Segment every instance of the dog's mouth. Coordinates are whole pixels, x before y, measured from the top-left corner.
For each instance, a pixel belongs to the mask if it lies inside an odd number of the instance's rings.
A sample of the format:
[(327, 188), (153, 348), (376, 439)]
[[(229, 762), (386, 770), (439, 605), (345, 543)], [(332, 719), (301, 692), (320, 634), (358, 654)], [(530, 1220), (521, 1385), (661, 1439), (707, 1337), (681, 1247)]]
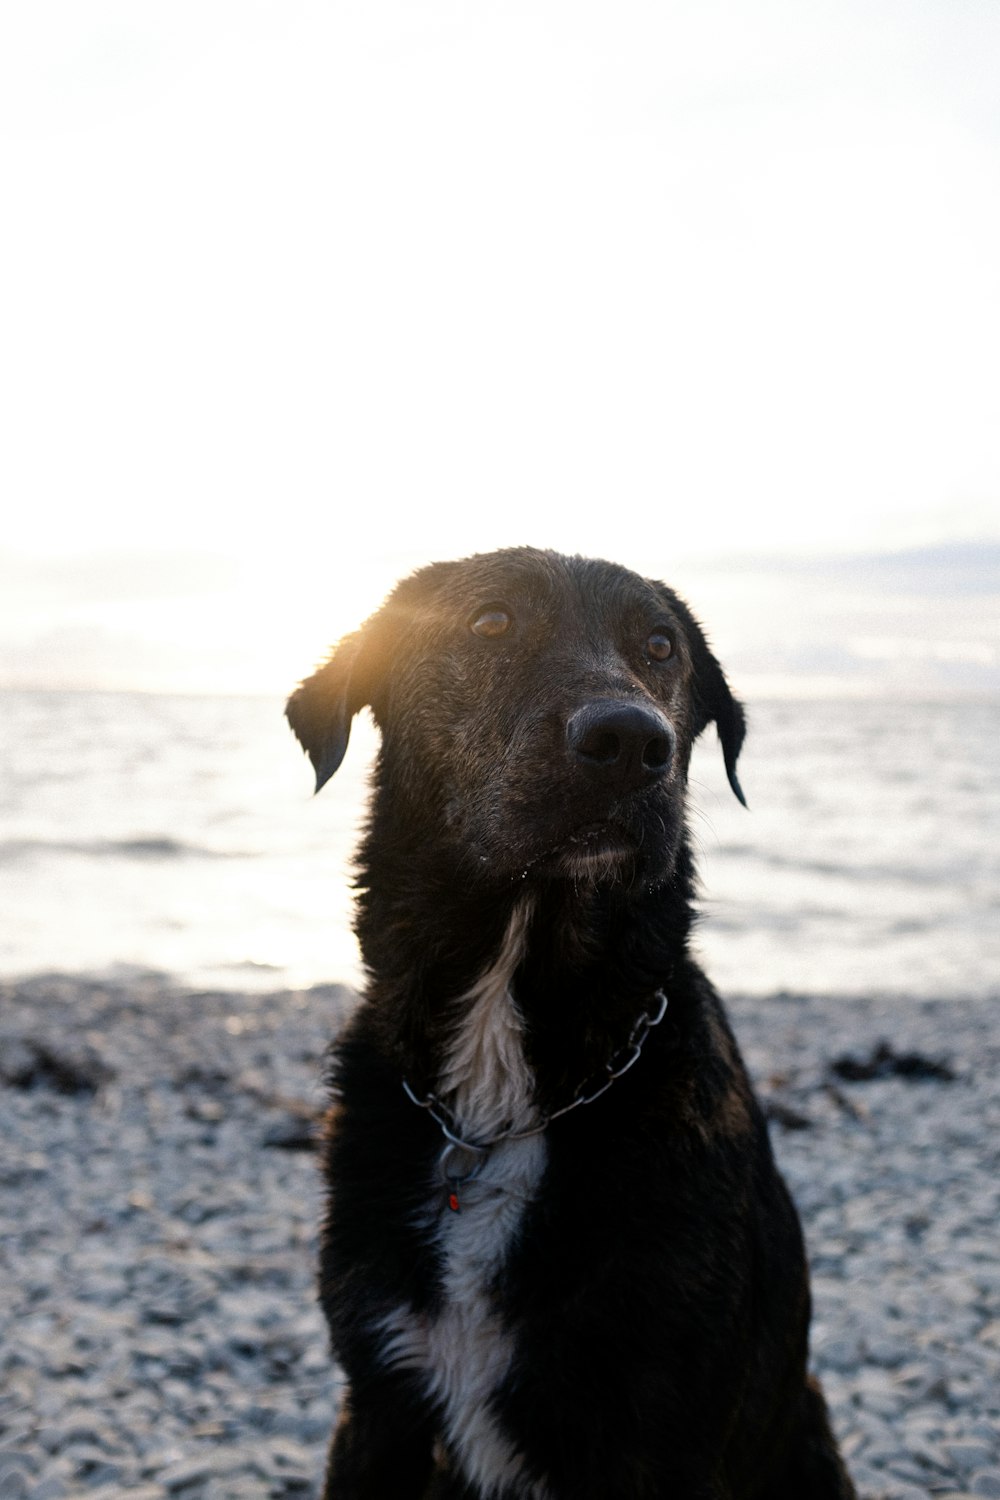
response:
[(534, 872), (552, 877), (602, 879), (621, 878), (623, 870), (634, 862), (636, 851), (636, 838), (620, 825), (609, 821), (597, 821), (583, 825), (533, 859), (524, 873)]
[(561, 847), (572, 854), (587, 855), (605, 851), (612, 848), (619, 848), (623, 851), (634, 848), (632, 840), (620, 826), (614, 823), (601, 821), (589, 824), (577, 830), (569, 836)]
[(555, 807), (547, 828), (538, 828), (532, 847), (525, 848), (516, 865), (506, 864), (512, 880), (569, 881), (578, 884), (630, 887), (638, 882), (645, 885), (658, 883), (668, 877), (674, 866), (683, 835), (683, 803), (661, 786), (603, 807), (578, 807), (573, 815), (569, 808)]

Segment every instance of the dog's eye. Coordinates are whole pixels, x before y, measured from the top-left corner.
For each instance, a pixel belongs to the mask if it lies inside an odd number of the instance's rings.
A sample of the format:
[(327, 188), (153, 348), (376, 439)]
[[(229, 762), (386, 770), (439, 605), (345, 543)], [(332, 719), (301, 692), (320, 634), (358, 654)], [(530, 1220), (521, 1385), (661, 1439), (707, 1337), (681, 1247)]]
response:
[(671, 638), (666, 632), (658, 630), (651, 633), (646, 642), (646, 654), (650, 660), (661, 662), (666, 660), (672, 655), (673, 645)]
[(480, 637), (491, 638), (500, 636), (507, 632), (512, 623), (512, 617), (507, 611), (500, 608), (489, 608), (475, 615), (470, 623), (470, 629)]

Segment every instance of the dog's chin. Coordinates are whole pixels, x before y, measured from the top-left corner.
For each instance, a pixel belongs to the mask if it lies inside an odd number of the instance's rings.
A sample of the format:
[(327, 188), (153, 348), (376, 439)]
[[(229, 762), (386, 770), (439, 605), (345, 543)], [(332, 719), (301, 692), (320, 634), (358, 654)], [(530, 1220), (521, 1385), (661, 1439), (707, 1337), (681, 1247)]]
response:
[(612, 824), (595, 823), (578, 829), (533, 862), (530, 873), (536, 877), (551, 880), (567, 880), (577, 884), (629, 884), (636, 878), (639, 862), (636, 841), (623, 829)]

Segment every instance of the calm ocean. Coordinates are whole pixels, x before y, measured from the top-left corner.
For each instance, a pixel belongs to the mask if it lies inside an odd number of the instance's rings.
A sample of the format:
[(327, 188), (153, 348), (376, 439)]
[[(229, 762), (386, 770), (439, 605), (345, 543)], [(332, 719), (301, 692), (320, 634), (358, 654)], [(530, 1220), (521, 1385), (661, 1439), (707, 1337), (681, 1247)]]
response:
[[(345, 766), (316, 800), (309, 768), (283, 721), (280, 702), (259, 698), (214, 699), (133, 694), (8, 692), (0, 695), (0, 879), (4, 917), (0, 941), (0, 973), (164, 971), (198, 986), (271, 988), (358, 977), (347, 882), (375, 733), (367, 722), (357, 724)], [(692, 771), (692, 827), (700, 857), (705, 917), (698, 941), (714, 980), (729, 992), (758, 993), (784, 989), (836, 993), (891, 992), (925, 996), (1000, 995), (1000, 701), (907, 702), (782, 700), (751, 703), (751, 731), (740, 767), (750, 813), (729, 795), (712, 729), (698, 749)]]

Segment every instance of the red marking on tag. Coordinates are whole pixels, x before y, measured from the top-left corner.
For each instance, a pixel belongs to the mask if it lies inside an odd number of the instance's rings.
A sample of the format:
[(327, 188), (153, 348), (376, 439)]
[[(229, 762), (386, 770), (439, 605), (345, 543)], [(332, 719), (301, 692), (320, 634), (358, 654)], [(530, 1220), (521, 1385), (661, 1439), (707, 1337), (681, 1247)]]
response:
[(453, 1191), (448, 1194), (448, 1206), (451, 1211), (457, 1213), (460, 1207), (457, 1193)]

